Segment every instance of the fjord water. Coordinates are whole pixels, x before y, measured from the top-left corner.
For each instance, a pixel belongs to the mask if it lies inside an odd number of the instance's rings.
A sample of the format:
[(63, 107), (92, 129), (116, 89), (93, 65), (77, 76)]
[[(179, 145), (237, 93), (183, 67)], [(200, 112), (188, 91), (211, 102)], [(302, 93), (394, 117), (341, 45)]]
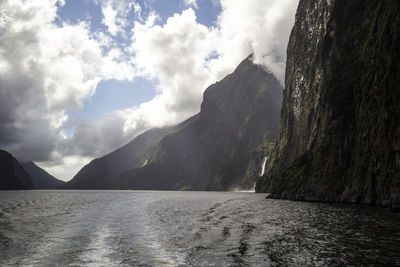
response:
[(198, 266), (234, 266), (302, 265), (367, 264), (400, 265), (400, 215), (384, 209), (364, 206), (297, 202), (266, 199), (264, 194), (232, 192), (191, 192), (103, 191), (0, 191), (0, 265), (112, 265), (175, 266), (185, 265)]

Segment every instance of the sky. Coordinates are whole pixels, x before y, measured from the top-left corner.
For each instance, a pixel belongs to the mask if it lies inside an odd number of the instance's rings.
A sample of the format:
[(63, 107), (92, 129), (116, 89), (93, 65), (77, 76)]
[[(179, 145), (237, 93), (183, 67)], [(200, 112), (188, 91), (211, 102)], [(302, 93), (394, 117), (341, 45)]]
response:
[(85, 165), (95, 158), (106, 154), (130, 141), (136, 136), (151, 128), (176, 124), (199, 112), (204, 90), (233, 71), (242, 60), (253, 53), (253, 61), (274, 74), (283, 84), (286, 58), (286, 47), (295, 16), (298, 0), (40, 0), (1, 0), (0, 5), (0, 148), (8, 151), (22, 161), (33, 161), (56, 177), (66, 181), (70, 179)]

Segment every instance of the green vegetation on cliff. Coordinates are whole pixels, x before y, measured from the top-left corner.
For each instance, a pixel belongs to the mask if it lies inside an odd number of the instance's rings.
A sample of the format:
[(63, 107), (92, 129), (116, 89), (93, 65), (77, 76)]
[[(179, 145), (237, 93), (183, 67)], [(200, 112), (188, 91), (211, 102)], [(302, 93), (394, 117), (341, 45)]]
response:
[(328, 1), (316, 0), (310, 1), (301, 0), (297, 12), (295, 25), (292, 31), (288, 47), (286, 80), (278, 140), (267, 173), (257, 184), (257, 191), (270, 192), (272, 197), (307, 200), (340, 201), (384, 205), (397, 205), (400, 201), (400, 4), (397, 0), (378, 1), (372, 0), (344, 0)]

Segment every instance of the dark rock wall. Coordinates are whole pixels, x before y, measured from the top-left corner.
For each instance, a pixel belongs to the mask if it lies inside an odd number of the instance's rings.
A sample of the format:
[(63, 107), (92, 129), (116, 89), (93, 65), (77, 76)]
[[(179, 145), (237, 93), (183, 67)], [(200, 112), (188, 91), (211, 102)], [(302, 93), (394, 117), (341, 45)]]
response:
[(385, 205), (394, 205), (400, 201), (400, 42), (400, 2), (396, 0), (379, 1), (371, 0), (324, 0), (301, 0), (297, 11), (295, 24), (289, 41), (286, 80), (278, 140), (267, 174), (257, 184), (257, 191), (271, 192), (272, 197), (293, 199), (352, 202)]
[(33, 183), (31, 178), (26, 172), (16, 159), (10, 154), (6, 151), (0, 150), (0, 190), (18, 190), (33, 189)]

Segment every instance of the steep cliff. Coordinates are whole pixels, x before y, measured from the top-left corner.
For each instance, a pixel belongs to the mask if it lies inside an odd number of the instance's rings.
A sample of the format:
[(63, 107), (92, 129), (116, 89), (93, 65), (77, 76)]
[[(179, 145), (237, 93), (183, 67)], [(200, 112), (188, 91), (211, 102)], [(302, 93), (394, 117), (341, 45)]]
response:
[(190, 119), (190, 122), (185, 122), (185, 126), (163, 137), (149, 152), (146, 166), (128, 171), (123, 174), (116, 185), (120, 189), (144, 189), (227, 190), (236, 187), (251, 188), (258, 177), (262, 158), (255, 150), (262, 151), (263, 147), (276, 140), (282, 96), (282, 87), (276, 78), (261, 67), (254, 65), (249, 57), (239, 65), (234, 72), (226, 77), (221, 81), (211, 86), (205, 91), (200, 113)]
[(33, 189), (33, 183), (31, 178), (24, 169), (14, 157), (6, 151), (0, 150), (0, 190), (18, 190)]
[(291, 34), (287, 52), (286, 86), (283, 102), (278, 140), (267, 174), (257, 183), (257, 191), (271, 192), (271, 197), (278, 198), (366, 203), (381, 205), (397, 205), (400, 200), (400, 42), (400, 2), (396, 0), (379, 1), (373, 0), (301, 0), (297, 12), (295, 24)]

